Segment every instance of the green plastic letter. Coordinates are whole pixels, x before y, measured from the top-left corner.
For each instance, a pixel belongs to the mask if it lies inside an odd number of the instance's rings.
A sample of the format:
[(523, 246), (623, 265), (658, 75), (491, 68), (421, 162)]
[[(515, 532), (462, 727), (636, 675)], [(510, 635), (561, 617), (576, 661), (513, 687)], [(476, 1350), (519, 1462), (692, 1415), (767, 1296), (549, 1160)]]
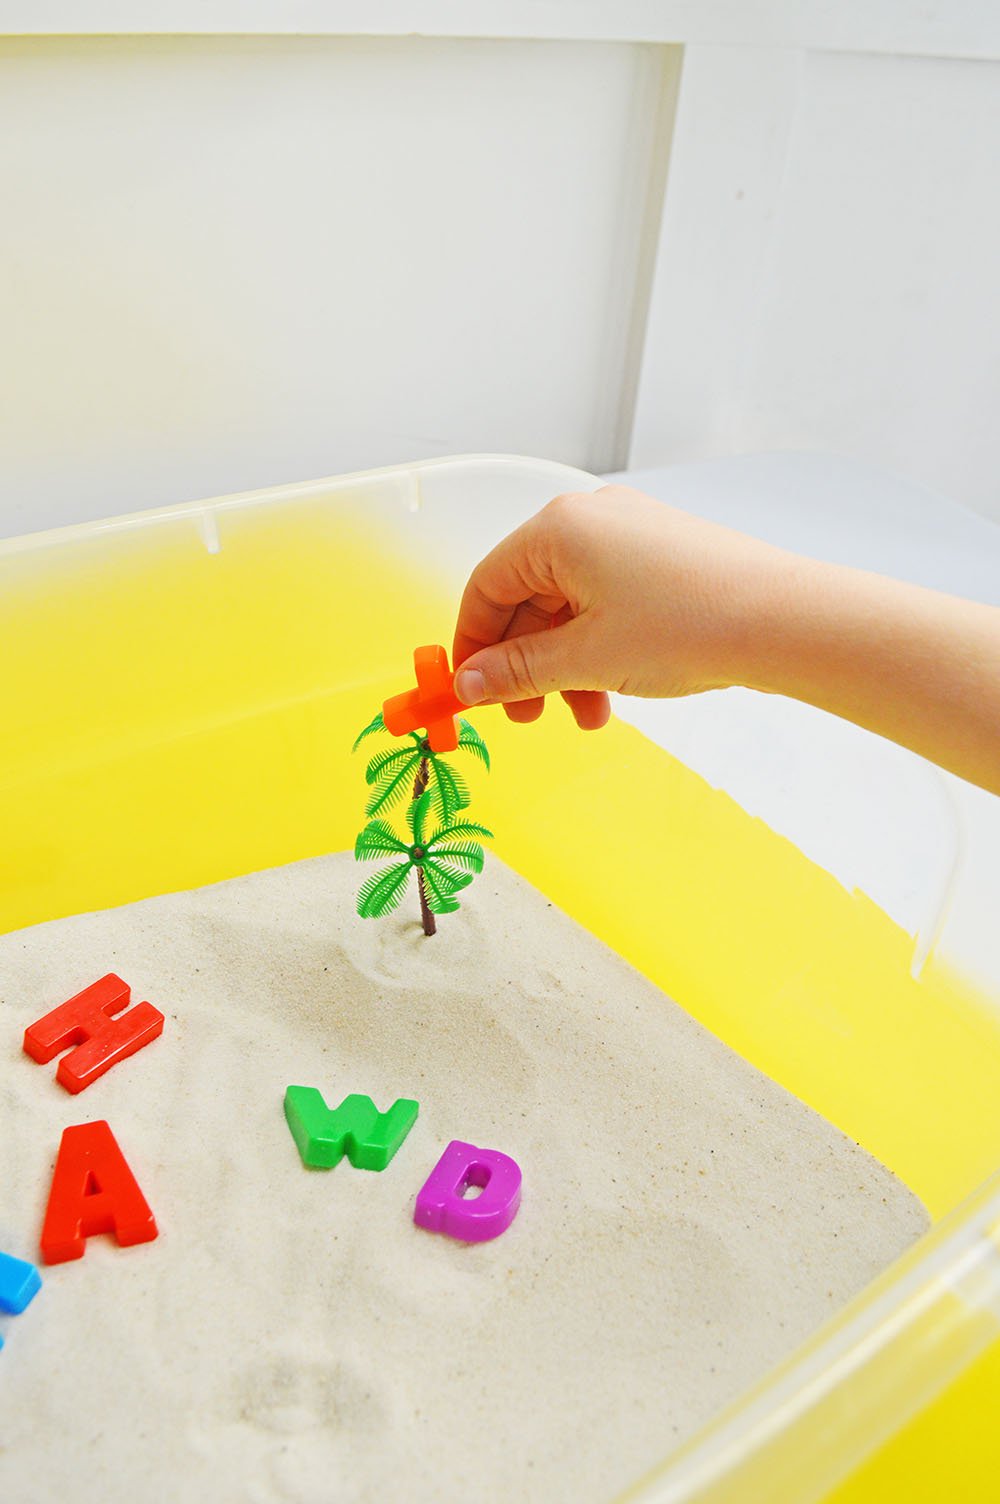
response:
[(339, 1163), (345, 1153), (353, 1167), (379, 1171), (386, 1167), (408, 1134), (418, 1114), (419, 1106), (415, 1100), (397, 1099), (388, 1112), (380, 1113), (369, 1096), (349, 1094), (336, 1109), (330, 1110), (319, 1089), (293, 1085), (286, 1089), (284, 1108), (286, 1118), (304, 1165), (329, 1169)]

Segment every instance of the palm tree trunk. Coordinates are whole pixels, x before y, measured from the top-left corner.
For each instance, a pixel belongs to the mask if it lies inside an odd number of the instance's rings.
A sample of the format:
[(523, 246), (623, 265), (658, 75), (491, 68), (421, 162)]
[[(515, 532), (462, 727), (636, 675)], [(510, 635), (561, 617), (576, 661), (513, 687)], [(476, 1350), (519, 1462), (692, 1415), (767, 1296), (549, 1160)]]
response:
[[(436, 934), (436, 920), (427, 903), (423, 869), (419, 865), (416, 870), (423, 928), (426, 937)], [(429, 781), (429, 771), (428, 762), (426, 757), (421, 760), (415, 782), (412, 796), (414, 800), (419, 799), (426, 789)]]

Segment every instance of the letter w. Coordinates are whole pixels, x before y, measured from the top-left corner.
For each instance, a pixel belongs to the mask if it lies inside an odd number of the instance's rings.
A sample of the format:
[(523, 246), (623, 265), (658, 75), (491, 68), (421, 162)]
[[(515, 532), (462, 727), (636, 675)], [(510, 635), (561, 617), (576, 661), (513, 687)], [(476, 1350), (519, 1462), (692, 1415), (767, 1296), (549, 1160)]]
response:
[(284, 1105), (286, 1119), (304, 1164), (311, 1167), (331, 1168), (340, 1162), (345, 1153), (353, 1167), (381, 1171), (387, 1166), (406, 1137), (418, 1115), (419, 1105), (415, 1100), (398, 1099), (386, 1113), (380, 1113), (369, 1096), (349, 1094), (336, 1109), (330, 1110), (319, 1089), (293, 1085), (286, 1089)]

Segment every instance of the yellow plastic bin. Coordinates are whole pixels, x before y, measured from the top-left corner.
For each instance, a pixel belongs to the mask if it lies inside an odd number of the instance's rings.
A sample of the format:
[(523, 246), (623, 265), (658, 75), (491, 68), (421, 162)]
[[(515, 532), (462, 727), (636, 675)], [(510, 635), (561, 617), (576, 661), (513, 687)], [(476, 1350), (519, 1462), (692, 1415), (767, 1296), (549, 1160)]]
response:
[[(908, 937), (867, 899), (841, 884), (634, 729), (615, 721), (601, 736), (579, 737), (565, 716), (547, 715), (527, 741), (496, 712), (486, 727), (502, 773), (476, 791), (477, 810), (498, 833), (497, 852), (732, 1046), (885, 1162), (924, 1200), (937, 1224), (926, 1238), (798, 1353), (626, 1495), (645, 1504), (688, 1501), (929, 1500), (994, 1497), (1000, 1457), (995, 1425), (1000, 1380), (1000, 1012), (935, 958), (913, 980)], [(436, 461), (154, 511), (0, 543), (0, 931), (209, 882), (351, 845), (358, 815), (350, 739), (403, 674), (415, 643), (446, 638), (469, 563), (461, 521), (467, 508), (497, 508), (505, 528), (562, 489), (590, 489), (599, 481), (561, 466), (501, 456)], [(649, 850), (672, 853), (653, 885), (642, 882), (622, 818), (642, 785)], [(586, 858), (600, 843), (604, 878), (596, 885)]]

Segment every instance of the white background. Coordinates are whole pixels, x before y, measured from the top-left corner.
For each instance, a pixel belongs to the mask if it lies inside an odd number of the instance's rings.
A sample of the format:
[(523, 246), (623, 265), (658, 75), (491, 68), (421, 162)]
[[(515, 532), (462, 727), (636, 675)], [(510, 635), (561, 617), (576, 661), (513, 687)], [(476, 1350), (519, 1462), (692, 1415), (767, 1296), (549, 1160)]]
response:
[(462, 450), (497, 449), (576, 456), (591, 469), (614, 449), (614, 421), (661, 67), (658, 49), (581, 43), (278, 38), (61, 39), (8, 42), (0, 56), (0, 211), (3, 215), (0, 378), (3, 508), (9, 531)]
[[(997, 265), (1000, 261), (1000, 10), (971, 0), (930, 3), (646, 3), (422, 4), (116, 3), (0, 0), (0, 142), (0, 534), (394, 461), (472, 450), (531, 452), (599, 471), (771, 449), (801, 449), (861, 457), (1000, 519), (996, 426), (1000, 395)], [(216, 31), (222, 35), (26, 36), (70, 26), (80, 31)]]

